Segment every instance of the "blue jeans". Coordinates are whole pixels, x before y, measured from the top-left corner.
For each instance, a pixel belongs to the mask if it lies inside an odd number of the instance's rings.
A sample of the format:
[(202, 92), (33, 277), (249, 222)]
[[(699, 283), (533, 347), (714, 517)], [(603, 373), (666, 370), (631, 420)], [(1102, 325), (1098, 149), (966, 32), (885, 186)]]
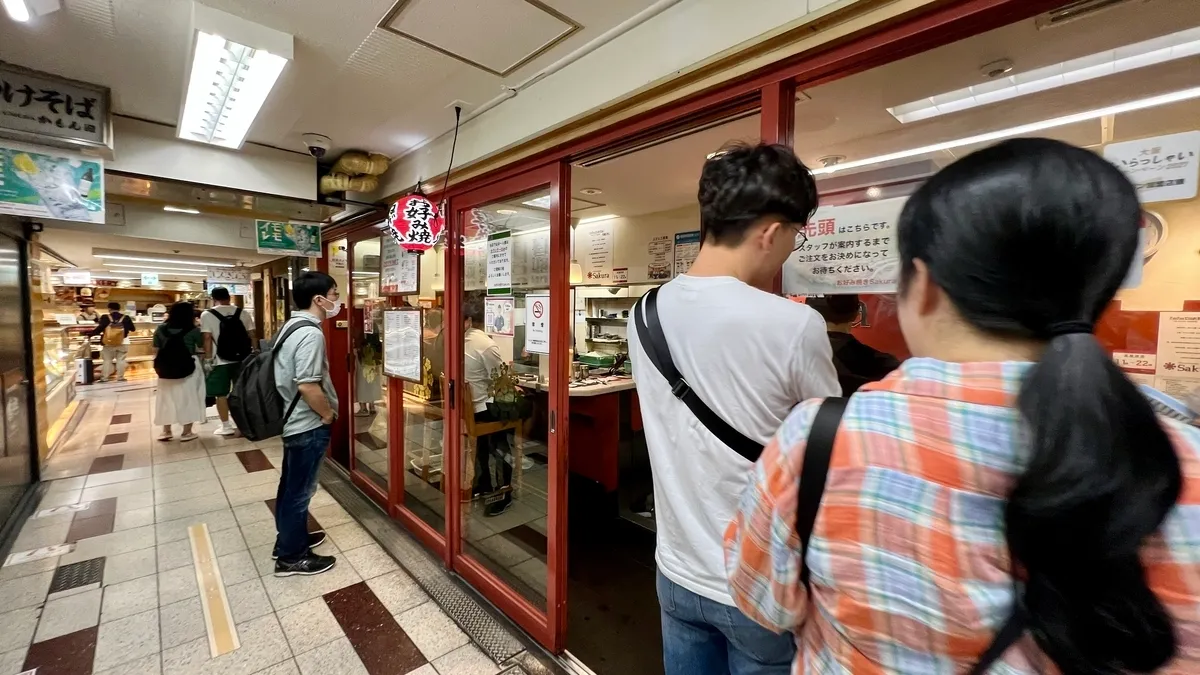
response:
[(721, 604), (687, 590), (664, 577), (660, 571), (657, 575), (657, 592), (661, 609), (665, 675), (789, 675), (797, 648), (790, 632), (778, 635), (756, 624), (735, 607)]
[(318, 486), (318, 473), (331, 439), (331, 426), (325, 425), (312, 430), (283, 438), (283, 463), (276, 501), (275, 520), (277, 535), (275, 549), (280, 561), (294, 562), (308, 555), (308, 505)]

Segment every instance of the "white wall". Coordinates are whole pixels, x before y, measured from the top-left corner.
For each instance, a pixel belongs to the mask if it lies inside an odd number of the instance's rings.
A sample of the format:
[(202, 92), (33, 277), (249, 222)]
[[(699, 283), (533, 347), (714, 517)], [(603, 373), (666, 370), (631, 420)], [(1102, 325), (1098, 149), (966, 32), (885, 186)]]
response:
[(238, 152), (198, 143), (181, 141), (175, 137), (175, 128), (122, 117), (114, 117), (114, 159), (106, 164), (107, 169), (135, 174), (314, 201), (317, 197), (317, 168), (315, 159), (302, 154), (247, 144)]
[[(859, 0), (759, 0), (749, 3), (720, 0), (685, 0), (677, 5), (498, 106), (461, 127), (455, 157), (455, 167), (467, 165), (653, 85), (679, 76), (718, 56), (792, 29)], [(380, 197), (392, 194), (445, 171), (451, 144), (450, 135), (445, 135), (396, 161), (381, 183)]]

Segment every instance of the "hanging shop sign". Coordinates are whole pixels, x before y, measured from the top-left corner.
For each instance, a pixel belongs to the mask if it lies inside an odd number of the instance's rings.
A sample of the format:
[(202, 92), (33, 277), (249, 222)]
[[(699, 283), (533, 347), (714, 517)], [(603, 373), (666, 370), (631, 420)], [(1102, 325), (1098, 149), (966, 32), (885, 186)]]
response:
[(512, 279), (513, 239), (510, 231), (503, 231), (489, 234), (487, 240), (487, 266), (486, 287), (488, 295), (507, 295), (511, 293)]
[(900, 213), (906, 198), (896, 198), (851, 205), (820, 207), (805, 228), (803, 245), (786, 260), (783, 275), (783, 290), (785, 295), (865, 293), (890, 293), (896, 291), (900, 267), (897, 246), (896, 229)]
[(1103, 154), (1106, 159), (1118, 166), (1137, 187), (1140, 199), (1145, 203), (1191, 199), (1197, 196), (1197, 187), (1200, 176), (1200, 130), (1118, 143), (1112, 143), (1104, 147)]
[(210, 288), (213, 287), (250, 286), (252, 283), (252, 272), (251, 268), (245, 267), (235, 267), (231, 268), (219, 267), (207, 267), (206, 282)]
[(420, 255), (404, 251), (392, 237), (384, 235), (380, 239), (380, 262), (381, 276), (379, 292), (384, 295), (407, 295), (417, 293), (419, 289), (419, 267)]
[(384, 309), (383, 337), (384, 373), (388, 376), (419, 384), (421, 383), (421, 366), (423, 358), (422, 323), (422, 311), (418, 308)]
[(701, 231), (690, 231), (675, 234), (673, 251), (674, 261), (674, 277), (686, 274), (698, 255), (701, 244)]
[(140, 285), (143, 287), (154, 287), (160, 284), (159, 274), (155, 272), (142, 272), (141, 275)]
[(321, 237), (319, 224), (264, 220), (256, 220), (257, 242), (257, 252), (264, 254), (286, 255), (301, 257), (321, 257)]
[(0, 214), (54, 219), (97, 224), (105, 223), (103, 164), (101, 159), (61, 150), (24, 145), (0, 140)]
[(110, 93), (108, 88), (72, 80), (6, 63), (0, 61), (0, 132), (34, 142), (99, 147), (111, 146)]
[(89, 286), (92, 284), (91, 271), (87, 269), (64, 269), (60, 270), (64, 286)]
[(421, 195), (409, 195), (397, 201), (389, 210), (388, 223), (388, 230), (402, 248), (409, 251), (421, 252), (430, 249), (440, 240), (444, 227), (444, 220), (437, 207), (428, 199)]
[(550, 294), (530, 294), (526, 296), (525, 337), (525, 350), (530, 353), (545, 354), (550, 354)]

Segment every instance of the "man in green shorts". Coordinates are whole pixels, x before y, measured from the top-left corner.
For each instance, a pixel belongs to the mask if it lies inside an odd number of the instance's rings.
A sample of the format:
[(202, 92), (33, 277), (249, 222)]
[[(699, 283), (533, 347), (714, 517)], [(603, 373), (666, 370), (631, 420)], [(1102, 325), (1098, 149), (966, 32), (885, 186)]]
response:
[(241, 368), (241, 362), (252, 352), (254, 341), (254, 326), (251, 314), (232, 304), (229, 289), (218, 287), (210, 291), (214, 306), (201, 315), (201, 330), (204, 336), (205, 357), (212, 365), (206, 379), (206, 396), (215, 397), (220, 423), (214, 434), (220, 436), (233, 436), (239, 433), (229, 415), (228, 397)]

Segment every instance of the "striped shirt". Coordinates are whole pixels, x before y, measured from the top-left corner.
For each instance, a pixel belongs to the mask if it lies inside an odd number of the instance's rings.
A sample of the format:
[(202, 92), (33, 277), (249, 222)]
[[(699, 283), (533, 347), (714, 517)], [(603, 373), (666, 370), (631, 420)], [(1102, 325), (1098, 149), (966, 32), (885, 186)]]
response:
[[(885, 380), (867, 385), (850, 399), (836, 440), (826, 487), (807, 556), (812, 594), (799, 583), (799, 542), (794, 530), (798, 482), (806, 438), (821, 401), (807, 401), (794, 410), (756, 464), (753, 479), (726, 534), (726, 563), (733, 600), (755, 621), (774, 630), (797, 632), (799, 650), (793, 673), (959, 674), (975, 663), (1012, 611), (1014, 592), (1003, 528), (1005, 500), (1027, 462), (1015, 401), (1027, 362), (953, 364), (927, 359), (910, 359)], [(1166, 673), (1200, 673), (1200, 429), (1163, 417), (1162, 423), (1177, 451), (1185, 477), (1182, 498), (1157, 535), (1146, 541), (1142, 556), (1150, 585), (1174, 618), (1179, 651)], [(1057, 671), (1027, 633), (990, 672), (1007, 674), (1052, 673)]]

